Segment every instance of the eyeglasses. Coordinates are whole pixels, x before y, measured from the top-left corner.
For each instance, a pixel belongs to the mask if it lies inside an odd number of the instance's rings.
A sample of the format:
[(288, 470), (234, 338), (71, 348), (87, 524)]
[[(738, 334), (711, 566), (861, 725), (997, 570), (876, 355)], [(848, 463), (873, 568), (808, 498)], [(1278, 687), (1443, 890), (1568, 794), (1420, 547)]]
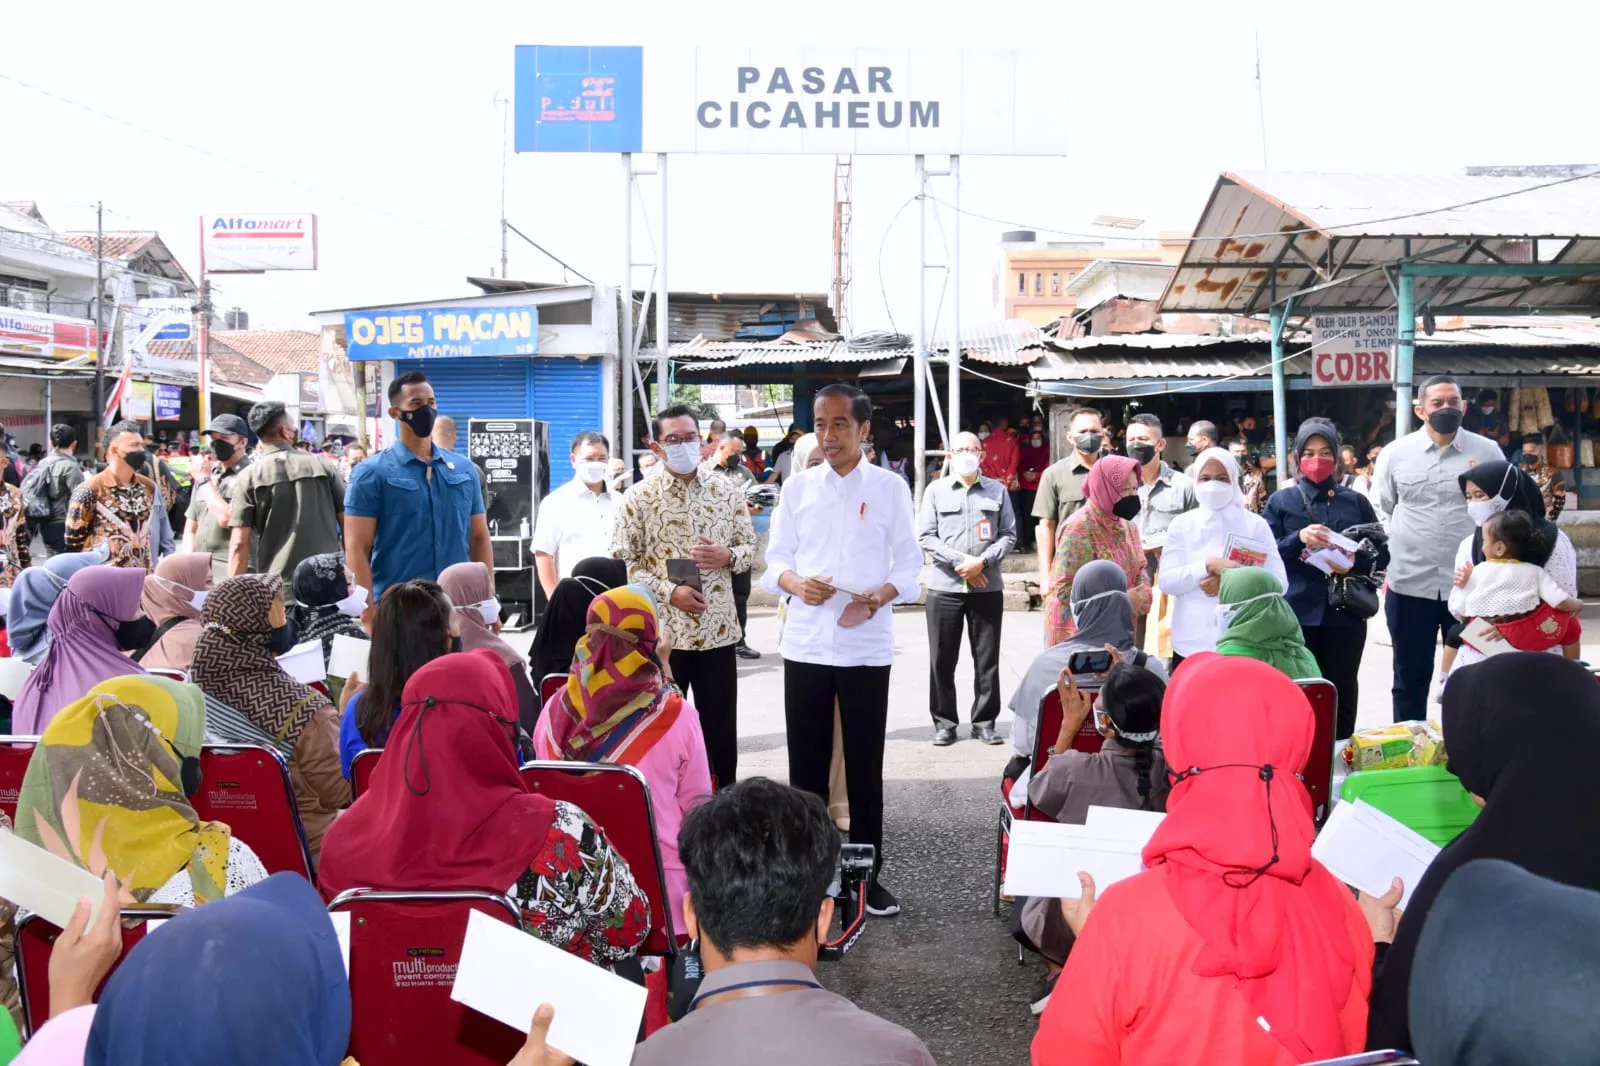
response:
[(690, 435), (686, 436), (681, 436), (665, 437), (660, 439), (659, 443), (665, 446), (670, 446), (699, 443), (699, 439), (698, 435)]

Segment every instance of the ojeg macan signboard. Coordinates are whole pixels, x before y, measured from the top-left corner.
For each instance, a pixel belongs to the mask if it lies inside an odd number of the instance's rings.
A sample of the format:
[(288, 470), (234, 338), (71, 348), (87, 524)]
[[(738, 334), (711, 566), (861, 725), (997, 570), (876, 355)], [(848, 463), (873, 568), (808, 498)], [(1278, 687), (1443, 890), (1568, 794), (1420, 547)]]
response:
[(1397, 318), (1395, 314), (1336, 313), (1314, 315), (1312, 319), (1313, 346), (1310, 354), (1313, 386), (1344, 387), (1392, 384), (1394, 379), (1394, 354), (1397, 337)]
[(1049, 57), (1006, 50), (870, 48), (669, 48), (519, 46), (516, 51), (515, 142), (517, 152), (646, 152), (756, 154), (940, 154), (1061, 155), (1067, 150), (1067, 124), (1061, 120), (1053, 77), (1060, 65)]
[(317, 217), (312, 214), (235, 214), (231, 215), (202, 216), (201, 222), (205, 273), (253, 273), (274, 270), (314, 270), (317, 266)]

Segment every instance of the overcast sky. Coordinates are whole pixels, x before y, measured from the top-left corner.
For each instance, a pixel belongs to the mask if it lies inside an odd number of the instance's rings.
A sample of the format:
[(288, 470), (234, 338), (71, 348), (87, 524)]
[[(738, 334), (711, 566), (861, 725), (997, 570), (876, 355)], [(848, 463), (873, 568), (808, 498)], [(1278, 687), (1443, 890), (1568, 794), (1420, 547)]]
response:
[[(310, 211), (320, 216), (320, 271), (217, 279), (219, 307), (244, 306), (256, 327), (308, 328), (310, 310), (464, 294), (464, 276), (498, 269), (502, 114), (494, 100), (511, 96), (514, 44), (645, 44), (658, 54), (705, 44), (930, 45), (1043, 48), (1057, 75), (1059, 120), (1074, 131), (1068, 158), (964, 159), (963, 207), (1036, 226), (1081, 231), (1099, 213), (1145, 218), (1153, 229), (1190, 230), (1219, 171), (1261, 168), (1253, 35), (1260, 32), (1269, 165), (1279, 169), (1442, 174), (1475, 163), (1600, 162), (1600, 125), (1593, 121), (1586, 3), (1528, 3), (1478, 16), (1462, 3), (1350, 0), (1336, 4), (1121, 5), (1035, 2), (946, 5), (894, 0), (556, 4), (478, 0), (376, 7), (332, 0), (246, 5), (167, 0), (159, 5), (89, 2), (9, 5), (0, 36), (0, 199), (34, 199), (57, 228), (93, 228), (93, 202), (104, 200), (108, 228), (156, 228), (193, 273), (201, 212)], [(707, 291), (827, 291), (831, 277), (832, 157), (679, 156), (670, 163), (671, 287)], [(507, 212), (514, 224), (594, 280), (621, 280), (621, 171), (616, 156), (510, 156)], [(857, 159), (854, 326), (913, 328), (917, 223), (910, 158)], [(962, 220), (963, 317), (990, 320), (1000, 225)], [(512, 238), (511, 276), (560, 281), (562, 269)], [(652, 259), (641, 235), (636, 258)]]

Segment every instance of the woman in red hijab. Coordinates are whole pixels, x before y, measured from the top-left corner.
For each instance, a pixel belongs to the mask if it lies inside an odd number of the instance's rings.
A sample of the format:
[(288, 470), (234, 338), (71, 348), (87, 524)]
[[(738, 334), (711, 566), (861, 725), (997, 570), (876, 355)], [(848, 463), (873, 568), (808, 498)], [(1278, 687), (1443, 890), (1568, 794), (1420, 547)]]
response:
[(1161, 728), (1167, 762), (1174, 780), (1165, 819), (1144, 851), (1145, 872), (1111, 887), (1097, 905), (1086, 874), (1083, 899), (1062, 906), (1078, 937), (1032, 1046), (1034, 1066), (1178, 1063), (1203, 1059), (1241, 1066), (1277, 1066), (1349, 1055), (1363, 1048), (1374, 951), (1373, 935), (1352, 893), (1309, 855), (1314, 833), (1311, 798), (1298, 777), (1310, 754), (1314, 730), (1312, 710), (1297, 686), (1281, 673), (1257, 660), (1203, 653), (1187, 659), (1167, 691)]
[(649, 932), (648, 905), (626, 864), (583, 810), (528, 792), (518, 768), (518, 701), (508, 667), (493, 651), (480, 650), (438, 657), (417, 671), (404, 687), (401, 711), (369, 787), (330, 828), (322, 846), (318, 885), (327, 900), (348, 889), (423, 890), (475, 889), (508, 894), (520, 904), (528, 931), (591, 962), (613, 963), (629, 957)]
[(1140, 479), (1138, 461), (1125, 456), (1109, 455), (1098, 459), (1082, 483), (1087, 502), (1059, 526), (1051, 586), (1045, 597), (1047, 646), (1053, 646), (1074, 636), (1077, 632), (1069, 598), (1073, 579), (1080, 567), (1101, 558), (1117, 563), (1127, 575), (1128, 592), (1137, 617), (1148, 613), (1151, 602), (1151, 589), (1140, 534), (1131, 521), (1139, 512), (1141, 504), (1138, 494)]

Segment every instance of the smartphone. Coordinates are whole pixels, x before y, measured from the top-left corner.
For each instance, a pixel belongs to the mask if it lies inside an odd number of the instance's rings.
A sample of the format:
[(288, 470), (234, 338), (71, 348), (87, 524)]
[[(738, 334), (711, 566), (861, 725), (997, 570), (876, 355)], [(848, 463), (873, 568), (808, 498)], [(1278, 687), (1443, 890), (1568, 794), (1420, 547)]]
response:
[(1113, 662), (1111, 654), (1103, 649), (1099, 651), (1082, 651), (1073, 653), (1068, 660), (1068, 669), (1075, 675), (1103, 673), (1111, 669)]
[(667, 576), (669, 581), (675, 585), (684, 585), (703, 593), (703, 589), (699, 567), (691, 559), (669, 559), (666, 563)]

